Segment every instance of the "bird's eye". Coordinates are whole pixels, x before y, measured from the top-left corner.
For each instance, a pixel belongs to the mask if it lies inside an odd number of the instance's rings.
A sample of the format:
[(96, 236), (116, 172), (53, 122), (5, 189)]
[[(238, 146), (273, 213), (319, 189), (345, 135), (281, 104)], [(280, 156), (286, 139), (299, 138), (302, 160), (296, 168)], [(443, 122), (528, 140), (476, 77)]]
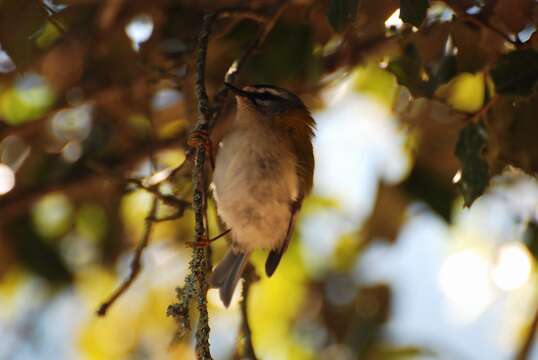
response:
[(269, 94), (263, 93), (259, 93), (251, 97), (252, 102), (257, 106), (261, 106), (263, 107), (270, 106), (271, 102), (276, 99), (275, 98), (275, 97)]
[(265, 107), (269, 106), (271, 102), (269, 101), (271, 100), (266, 100), (258, 98), (254, 98), (253, 101), (256, 106), (260, 106)]

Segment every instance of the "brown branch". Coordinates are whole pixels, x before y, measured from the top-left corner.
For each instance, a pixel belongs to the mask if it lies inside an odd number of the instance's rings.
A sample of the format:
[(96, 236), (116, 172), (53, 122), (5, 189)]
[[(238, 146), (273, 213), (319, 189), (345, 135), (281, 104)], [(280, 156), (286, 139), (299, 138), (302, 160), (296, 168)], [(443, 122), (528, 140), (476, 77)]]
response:
[(470, 117), (469, 121), (475, 123), (479, 121), (485, 116), (486, 116), (490, 109), (498, 102), (499, 98), (500, 97), (496, 94), (479, 110)]
[(143, 252), (148, 245), (153, 227), (153, 221), (150, 219), (155, 217), (158, 207), (158, 201), (157, 197), (153, 197), (150, 211), (148, 217), (145, 222), (144, 230), (141, 241), (137, 245), (133, 259), (131, 262), (129, 275), (104, 303), (101, 304), (96, 312), (98, 316), (105, 316), (109, 308), (115, 303), (117, 299), (125, 293), (130, 287), (139, 274), (142, 266), (141, 264), (141, 260)]
[[(232, 63), (225, 76), (225, 82), (232, 84), (235, 84), (238, 76), (249, 58), (257, 52), (266, 40), (278, 20), (288, 5), (289, 2), (280, 0), (276, 5), (276, 9), (271, 17), (266, 21), (265, 25), (260, 29), (258, 34), (247, 47), (240, 57)], [(220, 115), (223, 106), (229, 95), (229, 88), (225, 86), (222, 86), (215, 96), (213, 101), (214, 105), (212, 111), (212, 116), (209, 122), (209, 127), (213, 127), (216, 120)]]
[(191, 205), (188, 201), (178, 198), (172, 195), (168, 195), (164, 194), (159, 191), (158, 186), (148, 186), (144, 185), (142, 180), (133, 178), (131, 179), (127, 179), (127, 182), (136, 185), (136, 187), (146, 191), (152, 194), (164, 203), (170, 206), (177, 208), (180, 212), (182, 214), (185, 209)]
[[(155, 218), (158, 210), (159, 202), (159, 196), (154, 195), (149, 213), (145, 221), (144, 230), (141, 241), (137, 245), (133, 259), (131, 262), (130, 271), (126, 280), (124, 280), (116, 291), (112, 293), (108, 300), (101, 304), (97, 311), (97, 315), (102, 317), (105, 316), (108, 310), (116, 301), (116, 300), (126, 292), (139, 275), (140, 271), (142, 267), (141, 260), (144, 251), (147, 247), (150, 240), (153, 227), (153, 222), (151, 219)], [(150, 129), (148, 133), (150, 154), (149, 155), (151, 166), (151, 173), (155, 172), (157, 167), (156, 164), (154, 142), (154, 130), (153, 123), (150, 119)]]

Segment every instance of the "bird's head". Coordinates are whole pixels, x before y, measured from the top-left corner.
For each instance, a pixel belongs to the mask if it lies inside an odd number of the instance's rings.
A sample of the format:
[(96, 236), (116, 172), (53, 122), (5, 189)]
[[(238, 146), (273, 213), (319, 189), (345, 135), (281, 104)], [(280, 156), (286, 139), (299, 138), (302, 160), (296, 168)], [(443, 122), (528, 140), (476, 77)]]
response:
[(260, 121), (282, 129), (290, 128), (299, 130), (303, 128), (306, 130), (312, 130), (314, 123), (307, 108), (298, 96), (287, 90), (282, 88), (270, 85), (250, 85), (239, 88), (226, 82), (225, 84), (234, 94), (237, 100), (237, 117), (239, 121), (246, 123), (253, 121)]

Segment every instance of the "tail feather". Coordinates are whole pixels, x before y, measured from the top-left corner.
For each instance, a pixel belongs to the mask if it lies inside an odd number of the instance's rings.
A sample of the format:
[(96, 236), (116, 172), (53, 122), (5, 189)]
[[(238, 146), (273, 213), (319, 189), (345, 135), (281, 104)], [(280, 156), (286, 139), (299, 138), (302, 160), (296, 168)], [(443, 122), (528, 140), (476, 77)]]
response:
[(236, 286), (241, 276), (246, 264), (248, 258), (248, 254), (241, 252), (235, 252), (231, 248), (222, 260), (213, 271), (210, 278), (210, 283), (211, 287), (219, 289), (220, 298), (225, 306), (228, 308)]

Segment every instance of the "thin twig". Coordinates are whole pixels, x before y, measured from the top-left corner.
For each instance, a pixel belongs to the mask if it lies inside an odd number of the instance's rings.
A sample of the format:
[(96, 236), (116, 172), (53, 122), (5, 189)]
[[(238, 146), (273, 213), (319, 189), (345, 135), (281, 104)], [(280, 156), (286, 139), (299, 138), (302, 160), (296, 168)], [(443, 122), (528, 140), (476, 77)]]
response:
[[(282, 0), (276, 4), (276, 10), (272, 16), (266, 21), (265, 25), (260, 30), (258, 34), (247, 47), (240, 57), (232, 63), (225, 76), (225, 82), (232, 84), (235, 84), (238, 76), (249, 58), (257, 52), (265, 41), (280, 17), (288, 5), (288, 1)], [(209, 122), (210, 129), (214, 124), (216, 120), (220, 115), (224, 103), (229, 95), (229, 88), (225, 86), (222, 86), (215, 96), (213, 101), (214, 105), (212, 110), (212, 116)]]
[(148, 245), (151, 235), (153, 222), (150, 219), (155, 216), (158, 206), (158, 202), (157, 197), (154, 197), (152, 201), (151, 208), (148, 217), (146, 220), (143, 234), (141, 240), (137, 246), (134, 256), (131, 262), (129, 275), (104, 303), (100, 305), (97, 311), (97, 315), (102, 317), (105, 316), (108, 310), (116, 301), (132, 284), (139, 274), (141, 269), (141, 258), (144, 250)]
[(164, 203), (168, 205), (176, 208), (179, 210), (183, 211), (192, 204), (190, 202), (176, 197), (172, 195), (168, 195), (164, 194), (159, 191), (158, 186), (148, 186), (144, 185), (142, 180), (134, 178), (130, 178), (132, 179), (127, 179), (127, 182), (135, 185), (139, 188), (148, 192), (152, 194)]
[[(147, 247), (150, 240), (154, 222), (151, 219), (155, 218), (158, 210), (159, 202), (158, 196), (154, 195), (152, 199), (150, 211), (145, 221), (143, 234), (141, 239), (136, 248), (134, 256), (131, 262), (129, 275), (104, 303), (101, 304), (97, 311), (97, 315), (103, 317), (105, 316), (108, 310), (116, 301), (120, 297), (128, 290), (134, 281), (139, 275), (142, 265), (141, 259), (144, 251)], [(151, 167), (152, 174), (157, 168), (156, 164), (154, 144), (153, 123), (150, 117), (150, 124), (151, 124), (148, 135), (150, 147), (150, 154), (149, 156)]]
[(148, 217), (149, 220), (156, 223), (163, 222), (172, 221), (176, 220), (180, 218), (184, 215), (184, 209), (180, 209), (178, 210), (172, 214), (166, 216), (160, 217)]
[[(247, 49), (235, 63), (239, 65), (232, 65), (232, 68), (236, 67), (235, 75), (237, 74), (240, 68), (264, 40), (274, 25), (274, 17), (268, 20), (264, 16), (260, 15), (253, 16), (256, 13), (249, 9), (243, 8), (223, 8), (205, 15), (201, 32), (198, 41), (198, 51), (196, 65), (196, 70), (195, 91), (197, 99), (198, 121), (194, 129), (196, 131), (208, 131), (210, 128), (212, 112), (209, 106), (209, 100), (206, 89), (205, 82), (205, 61), (207, 53), (208, 42), (213, 30), (213, 26), (217, 19), (230, 17), (239, 18), (246, 18), (266, 23), (267, 30), (262, 30), (262, 36), (254, 40), (255, 46), (251, 45), (247, 47)], [(234, 78), (225, 80), (233, 83)], [(227, 95), (228, 90), (220, 90), (219, 92), (225, 92)], [(214, 100), (218, 102), (218, 93)]]
[(491, 98), (482, 108), (471, 116), (469, 121), (475, 123), (477, 122), (486, 115), (487, 115), (488, 111), (497, 103), (499, 99), (499, 95), (495, 95), (491, 97)]
[(250, 288), (253, 283), (259, 279), (252, 265), (248, 264), (243, 273), (244, 282), (243, 283), (242, 296), (242, 300), (240, 304), (241, 308), (242, 321), (241, 324), (241, 330), (244, 340), (241, 359), (257, 360), (257, 358), (252, 341), (252, 333), (249, 321), (248, 312), (248, 303)]

